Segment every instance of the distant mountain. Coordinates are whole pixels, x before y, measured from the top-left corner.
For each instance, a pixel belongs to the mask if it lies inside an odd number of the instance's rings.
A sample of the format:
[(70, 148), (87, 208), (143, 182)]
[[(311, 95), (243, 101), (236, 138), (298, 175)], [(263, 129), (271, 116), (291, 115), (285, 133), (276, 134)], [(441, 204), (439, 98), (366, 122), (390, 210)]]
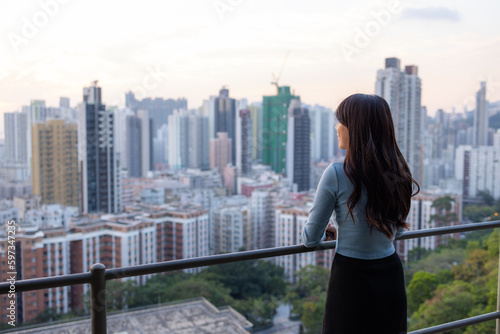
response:
[(499, 129), (500, 127), (500, 112), (498, 112), (492, 116), (490, 116), (489, 122), (489, 126), (490, 128)]
[(495, 101), (497, 102), (490, 102), (489, 105), (490, 110), (492, 109), (498, 111), (496, 112), (500, 111), (500, 101)]
[(500, 101), (495, 101), (497, 102), (490, 102), (489, 105), (490, 118), (489, 121), (489, 127), (496, 129), (500, 129)]

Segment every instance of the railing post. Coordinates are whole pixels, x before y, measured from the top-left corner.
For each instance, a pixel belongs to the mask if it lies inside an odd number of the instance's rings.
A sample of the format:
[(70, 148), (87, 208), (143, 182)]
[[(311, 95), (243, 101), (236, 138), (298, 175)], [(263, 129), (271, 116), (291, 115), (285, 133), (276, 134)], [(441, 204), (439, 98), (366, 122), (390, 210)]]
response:
[(105, 271), (105, 267), (102, 263), (97, 263), (91, 266), (90, 271), (92, 275), (91, 290), (91, 320), (92, 334), (107, 334), (106, 304), (106, 288)]
[[(500, 311), (500, 243), (499, 245), (499, 270), (497, 280), (497, 311)], [(500, 318), (497, 318), (496, 321), (496, 334), (500, 334)]]

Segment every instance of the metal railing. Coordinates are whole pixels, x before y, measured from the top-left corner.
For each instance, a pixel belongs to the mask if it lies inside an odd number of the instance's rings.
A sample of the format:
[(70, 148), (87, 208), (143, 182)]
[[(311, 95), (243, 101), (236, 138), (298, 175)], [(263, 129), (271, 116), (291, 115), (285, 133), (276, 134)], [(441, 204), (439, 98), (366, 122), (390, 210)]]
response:
[[(332, 249), (337, 245), (335, 240), (322, 243), (313, 249), (300, 245), (255, 250), (170, 261), (158, 263), (110, 269), (106, 269), (103, 264), (97, 263), (92, 266), (89, 273), (83, 273), (23, 280), (16, 282), (15, 287), (16, 293), (37, 290), (83, 284), (91, 284), (91, 325), (93, 334), (100, 334), (107, 333), (106, 302), (106, 281), (128, 277), (138, 276), (213, 265), (234, 262), (251, 260), (297, 254)], [(500, 227), (500, 221), (493, 221), (454, 226), (436, 228), (424, 230), (406, 232), (395, 240), (401, 240), (486, 229)], [(497, 334), (500, 334), (500, 303), (497, 311), (436, 326), (426, 328), (411, 332), (408, 334), (424, 334), (439, 333), (495, 319), (497, 320)], [(10, 283), (0, 283), (0, 294), (8, 294), (10, 287)], [(497, 297), (497, 302), (500, 302), (500, 298)]]

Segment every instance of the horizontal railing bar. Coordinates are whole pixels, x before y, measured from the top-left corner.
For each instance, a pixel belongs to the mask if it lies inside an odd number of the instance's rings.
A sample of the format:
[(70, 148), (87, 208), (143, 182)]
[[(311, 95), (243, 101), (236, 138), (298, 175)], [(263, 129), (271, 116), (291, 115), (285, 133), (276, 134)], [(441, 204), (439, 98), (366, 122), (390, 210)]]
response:
[(105, 276), (107, 280), (117, 279), (125, 277), (137, 276), (178, 270), (194, 268), (226, 263), (251, 260), (290, 255), (301, 253), (311, 252), (335, 248), (337, 241), (327, 241), (313, 248), (308, 248), (303, 245), (297, 245), (281, 247), (262, 249), (215, 255), (194, 258), (175, 260), (151, 264), (110, 269), (106, 270)]
[(484, 322), (495, 319), (500, 318), (500, 311), (495, 311), (497, 312), (493, 312), (481, 315), (455, 321), (439, 325), (418, 330), (407, 333), (409, 334), (428, 334), (441, 333), (449, 330), (456, 329)]
[[(208, 266), (211, 265), (273, 257), (331, 249), (335, 248), (337, 241), (324, 242), (314, 248), (308, 248), (302, 245), (297, 245), (255, 250), (193, 258), (169, 261), (158, 263), (110, 269), (107, 269), (105, 274), (106, 280), (118, 279), (124, 277), (136, 276), (185, 269)], [(28, 291), (73, 285), (90, 283), (91, 277), (90, 273), (66, 274), (65, 275), (22, 280), (15, 283), (16, 292)], [(431, 236), (436, 235), (456, 233), (500, 227), (500, 221), (494, 221), (492, 222), (483, 222), (464, 225), (452, 226), (415, 231), (406, 232), (395, 240), (401, 240)], [(0, 283), (0, 294), (5, 294), (9, 292), (10, 288), (10, 282)]]
[(461, 225), (441, 227), (416, 231), (412, 231), (404, 232), (404, 234), (395, 240), (401, 240), (417, 238), (437, 235), (457, 233), (478, 230), (488, 229), (500, 227), (500, 220), (495, 221), (475, 223)]
[[(28, 279), (17, 281), (14, 283), (15, 288), (15, 292), (20, 292), (37, 290), (60, 287), (64, 286), (84, 284), (91, 282), (91, 275), (89, 271), (88, 273), (66, 274), (68, 275), (55, 276), (39, 278)], [(2, 282), (0, 285), (0, 294), (5, 294), (9, 293), (11, 284), (8, 282)], [(8, 274), (4, 280), (8, 279), (9, 275)]]
[[(144, 275), (176, 270), (187, 269), (232, 262), (244, 261), (254, 259), (273, 257), (335, 248), (336, 242), (324, 242), (315, 248), (307, 248), (302, 245), (298, 245), (246, 251), (234, 253), (215, 255), (204, 257), (193, 258), (169, 261), (159, 263), (110, 269), (106, 271), (106, 280), (116, 279), (126, 277)], [(406, 232), (395, 240), (400, 240), (446, 234), (493, 228), (500, 227), (500, 221), (494, 221), (455, 226), (444, 227), (415, 231)]]

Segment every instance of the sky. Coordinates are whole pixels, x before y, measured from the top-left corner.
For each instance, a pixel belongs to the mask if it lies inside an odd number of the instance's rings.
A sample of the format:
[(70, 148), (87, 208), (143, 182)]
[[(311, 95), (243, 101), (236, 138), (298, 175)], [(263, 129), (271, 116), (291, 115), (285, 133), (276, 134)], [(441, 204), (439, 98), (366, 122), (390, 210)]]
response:
[(473, 110), (475, 94), (483, 80), (487, 82), (487, 100), (500, 101), (500, 0), (417, 1), (403, 0), (376, 1), (194, 0), (187, 1), (47, 0), (0, 0), (0, 137), (3, 130), (3, 113), (17, 111), (34, 99), (45, 100), (48, 106), (57, 106), (61, 95), (70, 98), (71, 107), (82, 101), (82, 89), (99, 79), (105, 105), (124, 106), (124, 93), (131, 90), (139, 97), (188, 98), (188, 108), (197, 108), (211, 95), (217, 95), (222, 86), (227, 86), (233, 98), (247, 98), (249, 102), (262, 101), (262, 95), (275, 95), (275, 87), (270, 83), (283, 67), (278, 84), (289, 85), (306, 104), (319, 104), (334, 109), (342, 99), (353, 93), (374, 93), (377, 70), (383, 68), (385, 57), (398, 57), (403, 65), (417, 65), (422, 83), (422, 101), (431, 116), (439, 109), (463, 111), (464, 105)]

